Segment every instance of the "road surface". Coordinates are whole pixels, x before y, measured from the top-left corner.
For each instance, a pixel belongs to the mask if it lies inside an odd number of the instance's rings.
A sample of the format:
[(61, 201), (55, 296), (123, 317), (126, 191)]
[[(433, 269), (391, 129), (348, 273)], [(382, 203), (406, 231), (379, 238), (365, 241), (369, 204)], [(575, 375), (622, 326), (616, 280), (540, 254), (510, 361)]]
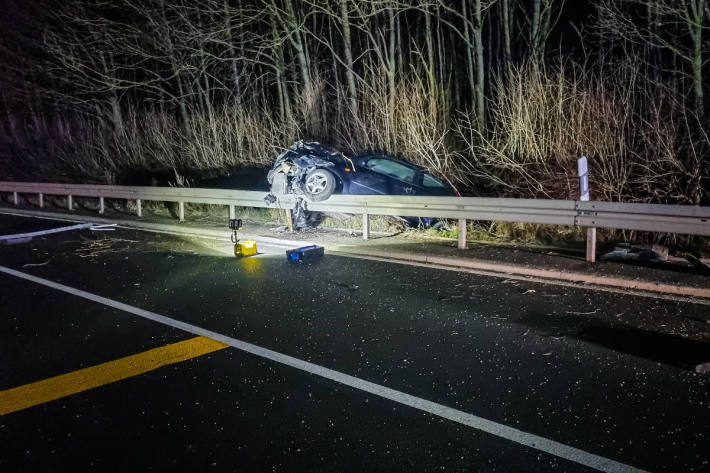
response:
[[(710, 307), (704, 305), (329, 255), (314, 265), (289, 265), (281, 248), (262, 247), (263, 255), (244, 259), (233, 258), (223, 243), (122, 229), (110, 232), (85, 230), (47, 235), (22, 244), (0, 246), (0, 425), (0, 472), (66, 471), (339, 471), (540, 471), (708, 471), (710, 467), (710, 378), (691, 371), (696, 364), (710, 360), (707, 339), (683, 332), (685, 321), (707, 320)], [(66, 223), (2, 215), (0, 235), (60, 227)]]

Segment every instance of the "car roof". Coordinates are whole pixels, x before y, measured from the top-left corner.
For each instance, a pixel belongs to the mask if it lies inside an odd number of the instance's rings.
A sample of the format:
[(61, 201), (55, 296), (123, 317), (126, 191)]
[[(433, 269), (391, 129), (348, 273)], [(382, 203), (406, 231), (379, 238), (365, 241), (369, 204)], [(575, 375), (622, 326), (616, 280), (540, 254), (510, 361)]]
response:
[[(299, 140), (281, 154), (278, 158), (293, 158), (299, 156), (310, 155), (327, 160), (337, 162), (343, 159), (350, 159), (336, 148), (316, 141)], [(424, 172), (429, 173), (427, 169), (412, 162), (403, 157), (380, 151), (372, 151), (361, 152), (353, 156), (352, 159), (362, 161), (375, 158), (380, 159), (385, 159), (396, 162), (411, 168), (419, 172)], [(277, 164), (280, 160), (281, 159), (277, 159)]]

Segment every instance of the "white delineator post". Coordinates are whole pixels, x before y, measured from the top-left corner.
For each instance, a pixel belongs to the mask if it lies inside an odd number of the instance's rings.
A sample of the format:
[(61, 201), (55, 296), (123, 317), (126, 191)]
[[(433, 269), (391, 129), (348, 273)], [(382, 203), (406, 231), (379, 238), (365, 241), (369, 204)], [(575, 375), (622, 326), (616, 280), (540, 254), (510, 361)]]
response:
[(13, 199), (14, 205), (18, 205), (18, 194), (17, 192), (13, 192)]
[(185, 206), (184, 201), (179, 201), (179, 221), (184, 221), (185, 215)]
[[(583, 156), (578, 159), (578, 171), (580, 182), (580, 201), (590, 201), (589, 189), (588, 162), (587, 157)], [(586, 246), (586, 258), (587, 262), (595, 263), (596, 259), (596, 227), (587, 227)]]
[(72, 195), (68, 195), (67, 202), (67, 206), (69, 211), (72, 211), (73, 209), (73, 199)]
[(44, 204), (43, 194), (41, 193), (39, 193), (39, 207), (42, 208), (43, 208)]
[(99, 199), (99, 214), (103, 214), (105, 210), (105, 205), (104, 198), (102, 195)]
[(142, 217), (142, 203), (140, 199), (137, 199), (136, 201), (137, 211), (137, 215), (138, 217)]

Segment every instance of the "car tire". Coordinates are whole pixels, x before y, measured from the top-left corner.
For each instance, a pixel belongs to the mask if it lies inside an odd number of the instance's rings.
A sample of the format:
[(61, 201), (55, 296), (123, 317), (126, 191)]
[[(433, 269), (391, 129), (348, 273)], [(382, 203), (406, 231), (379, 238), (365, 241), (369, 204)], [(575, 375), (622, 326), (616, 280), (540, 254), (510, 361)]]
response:
[(302, 188), (303, 192), (307, 199), (316, 202), (328, 199), (336, 189), (337, 183), (335, 176), (331, 172), (324, 169), (317, 168), (310, 171), (306, 174)]

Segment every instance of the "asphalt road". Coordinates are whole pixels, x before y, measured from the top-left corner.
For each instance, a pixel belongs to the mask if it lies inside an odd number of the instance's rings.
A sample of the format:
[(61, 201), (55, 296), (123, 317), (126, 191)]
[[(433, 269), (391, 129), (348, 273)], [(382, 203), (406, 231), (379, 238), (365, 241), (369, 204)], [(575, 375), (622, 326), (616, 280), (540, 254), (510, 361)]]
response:
[[(189, 343), (205, 329), (229, 346), (72, 394), (0, 415), (0, 472), (100, 471), (469, 471), (582, 472), (590, 461), (605, 471), (710, 471), (710, 378), (690, 371), (695, 364), (710, 360), (708, 342), (682, 336), (683, 320), (708, 320), (709, 306), (328, 255), (315, 265), (289, 265), (281, 249), (264, 247), (266, 254), (236, 260), (221, 243), (134, 231), (96, 232), (85, 230), (45, 236), (20, 245), (0, 246), (0, 265), (30, 276), (0, 274), (0, 412), (5, 391), (24, 386), (31, 395), (35, 382), (182, 342)], [(61, 222), (0, 215), (0, 235), (63, 226)], [(49, 287), (46, 281), (62, 284), (76, 293)], [(147, 320), (140, 310), (170, 319)], [(106, 298), (89, 300), (86, 293)]]

